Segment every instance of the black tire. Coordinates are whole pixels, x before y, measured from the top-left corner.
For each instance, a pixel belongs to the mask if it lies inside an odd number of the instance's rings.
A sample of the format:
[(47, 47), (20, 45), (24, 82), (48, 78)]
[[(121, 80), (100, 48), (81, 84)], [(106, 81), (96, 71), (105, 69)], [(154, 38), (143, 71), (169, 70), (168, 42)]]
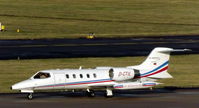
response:
[(33, 97), (32, 93), (31, 93), (27, 95), (28, 100), (32, 100), (33, 98)]
[(95, 93), (94, 92), (90, 92), (90, 97), (95, 97)]
[(108, 96), (106, 91), (104, 95), (106, 98), (112, 98), (113, 96), (114, 95)]
[(95, 97), (95, 95), (94, 91), (89, 91), (91, 92), (86, 92), (87, 96), (90, 97)]

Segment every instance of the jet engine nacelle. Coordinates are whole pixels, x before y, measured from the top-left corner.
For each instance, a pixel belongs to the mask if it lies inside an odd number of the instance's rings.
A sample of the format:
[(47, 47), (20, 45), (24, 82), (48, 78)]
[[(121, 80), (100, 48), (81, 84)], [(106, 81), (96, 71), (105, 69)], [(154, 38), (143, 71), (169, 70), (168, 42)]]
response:
[(136, 75), (133, 69), (123, 68), (111, 68), (109, 71), (109, 77), (113, 80), (118, 81), (122, 81), (131, 79), (135, 78)]

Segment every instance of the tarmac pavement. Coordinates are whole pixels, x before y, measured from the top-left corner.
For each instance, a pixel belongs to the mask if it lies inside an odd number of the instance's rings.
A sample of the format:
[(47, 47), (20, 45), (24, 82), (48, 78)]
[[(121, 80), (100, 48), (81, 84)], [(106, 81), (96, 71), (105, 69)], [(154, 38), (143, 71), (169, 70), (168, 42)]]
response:
[(68, 92), (46, 93), (38, 93), (34, 94), (34, 99), (32, 100), (27, 100), (26, 98), (26, 94), (0, 94), (0, 108), (38, 108), (42, 107), (49, 108), (82, 108), (198, 108), (199, 104), (199, 89), (186, 89), (172, 90), (156, 89), (152, 91), (148, 90), (124, 91), (116, 91), (115, 93), (115, 97), (109, 98), (107, 98), (103, 97), (103, 93), (102, 92), (98, 92), (96, 93), (96, 97), (91, 98), (86, 96), (83, 92), (71, 93), (73, 92)]
[[(185, 53), (192, 54), (199, 54), (199, 36), (173, 36), (171, 37), (154, 37), (142, 38), (144, 37), (138, 38), (115, 38), (105, 39), (101, 38), (91, 39), (47, 39), (25, 40), (0, 40), (0, 59), (28, 59), (51, 58), (58, 58), (79, 57), (111, 57), (134, 56), (144, 56), (148, 55), (151, 50), (156, 47), (163, 47), (180, 48), (184, 48), (191, 49), (194, 51), (188, 52)], [(182, 53), (172, 53), (175, 54), (185, 54), (181, 52)]]

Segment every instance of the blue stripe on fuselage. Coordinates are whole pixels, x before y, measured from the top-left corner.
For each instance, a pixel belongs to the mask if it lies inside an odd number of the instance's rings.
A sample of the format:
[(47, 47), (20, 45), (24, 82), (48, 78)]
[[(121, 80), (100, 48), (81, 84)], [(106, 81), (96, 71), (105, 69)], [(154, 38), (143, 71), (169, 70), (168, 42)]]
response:
[(73, 82), (67, 83), (53, 84), (49, 85), (39, 86), (37, 87), (42, 87), (55, 86), (64, 86), (77, 84), (86, 83), (92, 83), (104, 81), (111, 81), (111, 79), (102, 79), (98, 80), (95, 80), (85, 81)]

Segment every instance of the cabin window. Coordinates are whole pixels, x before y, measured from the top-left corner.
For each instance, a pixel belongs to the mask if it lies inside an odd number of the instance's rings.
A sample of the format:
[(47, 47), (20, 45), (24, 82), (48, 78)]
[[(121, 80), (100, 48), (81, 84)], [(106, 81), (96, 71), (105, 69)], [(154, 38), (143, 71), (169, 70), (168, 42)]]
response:
[(67, 73), (66, 76), (67, 80), (69, 77), (69, 75)]
[(76, 76), (77, 75), (73, 74), (73, 78), (76, 78)]
[(84, 75), (80, 74), (80, 78), (83, 78), (83, 76)]
[(91, 75), (87, 74), (87, 78), (90, 78), (90, 76)]
[(43, 79), (51, 77), (50, 76), (50, 74), (48, 73), (42, 72), (37, 73), (34, 77), (34, 79)]
[(95, 73), (94, 72), (93, 76), (95, 79), (97, 77)]
[(114, 71), (115, 70), (111, 69), (109, 71), (109, 77), (112, 79), (114, 76)]

